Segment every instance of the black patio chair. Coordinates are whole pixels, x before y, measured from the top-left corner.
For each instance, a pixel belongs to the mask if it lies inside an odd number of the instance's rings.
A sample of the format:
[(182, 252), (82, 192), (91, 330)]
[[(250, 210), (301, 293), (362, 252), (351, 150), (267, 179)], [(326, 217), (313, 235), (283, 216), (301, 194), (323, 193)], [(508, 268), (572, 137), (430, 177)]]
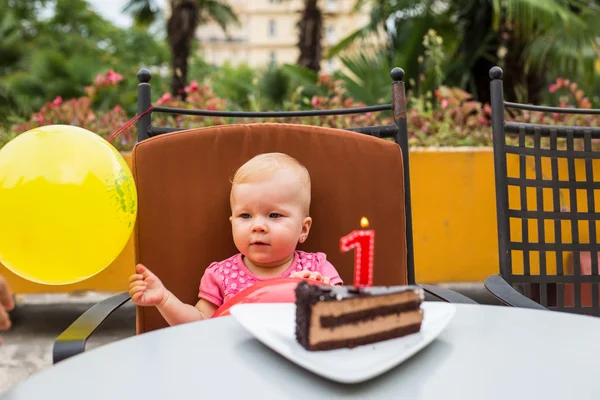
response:
[[(593, 148), (593, 140), (600, 138), (600, 128), (585, 126), (563, 126), (551, 124), (538, 124), (507, 121), (506, 114), (512, 110), (520, 110), (545, 113), (599, 115), (600, 109), (559, 108), (509, 102), (504, 101), (502, 71), (498, 66), (490, 69), (491, 87), (491, 99), (500, 273), (489, 277), (485, 281), (486, 288), (503, 303), (509, 306), (596, 315), (600, 314), (598, 287), (600, 280), (598, 272), (598, 252), (600, 248), (596, 232), (596, 222), (600, 220), (596, 207), (594, 194), (600, 189), (599, 177), (594, 178), (592, 161), (600, 158), (600, 153)], [(585, 165), (585, 178), (576, 175), (576, 160)], [(569, 207), (565, 210), (561, 202), (562, 197), (569, 197)], [(562, 175), (559, 171), (565, 163), (568, 171)], [(578, 190), (580, 200), (586, 204), (583, 210), (578, 202)], [(587, 224), (588, 236), (582, 229)]]
[[(332, 238), (340, 237), (359, 222), (354, 218), (364, 211), (378, 220), (376, 252), (377, 265), (373, 284), (415, 284), (406, 103), (402, 69), (395, 68), (391, 71), (393, 103), (350, 109), (297, 111), (291, 112), (233, 112), (171, 108), (151, 105), (150, 73), (146, 70), (138, 72), (138, 114), (151, 110), (138, 121), (138, 141), (133, 152), (133, 171), (138, 191), (139, 205), (136, 228), (135, 261), (148, 265), (174, 293), (184, 301), (194, 302), (201, 275), (210, 260), (226, 258), (234, 252), (230, 228), (220, 222), (228, 213), (228, 177), (241, 162), (260, 151), (286, 151), (309, 167), (314, 183), (313, 190), (317, 216), (311, 235), (313, 242), (306, 241), (307, 249), (323, 248), (346, 282), (350, 285), (352, 271), (347, 263), (349, 255), (340, 255), (339, 246)], [(210, 117), (269, 118), (355, 114), (386, 111), (393, 111), (394, 124), (389, 126), (358, 127), (346, 130), (291, 124), (236, 124), (188, 130), (152, 126), (151, 113), (163, 113)], [(126, 291), (94, 305), (60, 335), (54, 345), (53, 357), (54, 363), (84, 351), (86, 341), (111, 313), (130, 299)], [(165, 327), (166, 323), (154, 308), (138, 307), (136, 314), (138, 334)], [(470, 298), (442, 287), (421, 284), (424, 290), (436, 298), (446, 302), (476, 304)], [(211, 200), (197, 186), (210, 187)], [(201, 231), (203, 225), (211, 225), (211, 233)], [(231, 156), (223, 155), (223, 146), (231, 151)], [(356, 196), (361, 197), (360, 204), (351, 204)], [(209, 256), (200, 250), (201, 246), (211, 251)], [(315, 151), (303, 149), (309, 142)], [(378, 173), (364, 170), (379, 167)], [(201, 204), (208, 204), (209, 211), (205, 212)], [(202, 243), (196, 244), (198, 237), (203, 237)], [(329, 184), (337, 179), (336, 188)], [(356, 179), (345, 169), (357, 174)], [(377, 138), (393, 138), (395, 142)], [(185, 214), (186, 207), (192, 210)]]

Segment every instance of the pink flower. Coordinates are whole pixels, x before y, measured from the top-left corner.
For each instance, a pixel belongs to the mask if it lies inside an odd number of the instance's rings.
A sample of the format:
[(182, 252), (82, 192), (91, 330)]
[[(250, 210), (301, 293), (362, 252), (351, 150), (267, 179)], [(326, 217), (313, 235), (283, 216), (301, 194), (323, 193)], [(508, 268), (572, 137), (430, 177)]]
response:
[(553, 85), (550, 85), (548, 89), (550, 93), (555, 93), (557, 89), (557, 85), (555, 84), (551, 84)]
[(446, 109), (448, 107), (449, 103), (448, 99), (442, 99), (440, 104), (442, 109)]
[(119, 112), (123, 109), (118, 105), (115, 105), (114, 109), (113, 110), (113, 111), (118, 112)]
[(112, 85), (117, 86), (117, 85), (123, 78), (121, 75), (115, 72), (111, 69), (106, 74), (106, 81), (108, 81), (108, 85)]
[(171, 95), (168, 91), (167, 93), (164, 93), (157, 101), (157, 105), (161, 105), (170, 100), (171, 99)]
[(317, 96), (313, 96), (312, 101), (312, 103), (313, 107), (317, 107), (319, 105), (319, 101)]
[(184, 89), (186, 93), (190, 93), (198, 90), (199, 86), (197, 81), (193, 80), (195, 81), (191, 81), (189, 86), (188, 86)]
[(103, 86), (105, 81), (105, 78), (103, 74), (98, 74), (94, 81), (94, 83), (98, 86)]
[(63, 100), (61, 96), (57, 96), (53, 101), (52, 104), (55, 106), (59, 106), (61, 104)]
[(119, 82), (123, 80), (122, 75), (118, 74), (114, 70), (110, 69), (104, 74), (98, 74), (94, 81), (96, 86), (103, 86), (107, 87), (112, 86), (117, 86)]

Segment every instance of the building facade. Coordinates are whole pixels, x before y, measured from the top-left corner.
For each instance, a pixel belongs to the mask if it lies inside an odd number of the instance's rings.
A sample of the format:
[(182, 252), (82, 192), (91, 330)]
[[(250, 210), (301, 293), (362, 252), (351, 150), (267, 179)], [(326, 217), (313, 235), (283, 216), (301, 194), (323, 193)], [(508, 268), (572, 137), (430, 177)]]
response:
[[(202, 54), (206, 61), (214, 65), (221, 65), (227, 61), (234, 65), (244, 62), (254, 67), (261, 67), (271, 64), (279, 65), (287, 63), (295, 64), (299, 54), (297, 46), (298, 36), (297, 24), (302, 14), (304, 1), (300, 0), (228, 0), (240, 21), (240, 26), (229, 26), (227, 36), (214, 22), (198, 27), (197, 36), (202, 44)], [(324, 16), (323, 42), (324, 50), (332, 46), (358, 28), (369, 22), (369, 11), (352, 12), (355, 0), (320, 0), (320, 7)], [(341, 67), (336, 58), (322, 61), (321, 70), (329, 73)]]

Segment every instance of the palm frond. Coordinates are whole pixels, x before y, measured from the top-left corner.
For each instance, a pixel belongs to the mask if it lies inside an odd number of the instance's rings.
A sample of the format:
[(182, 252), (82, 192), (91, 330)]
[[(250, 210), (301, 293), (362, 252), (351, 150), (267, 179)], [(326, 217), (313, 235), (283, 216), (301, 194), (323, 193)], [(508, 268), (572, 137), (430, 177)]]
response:
[(231, 7), (226, 3), (216, 0), (208, 0), (204, 2), (204, 9), (200, 10), (199, 21), (202, 24), (212, 20), (217, 23), (224, 32), (227, 32), (227, 27), (232, 24), (239, 26), (240, 22), (237, 16)]
[(342, 63), (346, 68), (348, 72), (338, 72), (338, 76), (343, 80), (349, 96), (356, 100), (368, 105), (372, 105), (391, 101), (391, 96), (390, 85), (391, 79), (389, 74), (393, 67), (399, 65), (404, 66), (402, 60), (395, 60), (391, 61), (382, 54), (374, 51), (364, 51), (339, 58)]
[[(539, 21), (531, 26), (525, 25), (525, 29), (534, 29), (535, 34), (528, 37), (527, 44), (523, 56), (527, 69), (532, 68), (541, 71), (544, 67), (552, 74), (570, 76), (593, 85), (595, 79), (594, 62), (598, 55), (594, 51), (595, 40), (600, 36), (600, 27), (597, 23), (600, 13), (597, 7), (593, 7), (578, 0), (544, 0), (509, 0), (508, 4), (522, 2), (521, 6), (527, 8), (534, 5), (546, 10), (545, 16), (541, 15), (534, 17), (530, 15), (521, 16), (519, 20), (528, 19)], [(512, 4), (516, 10), (520, 8), (517, 4)], [(528, 12), (534, 12), (533, 7)]]
[(159, 13), (160, 9), (157, 4), (155, 4), (154, 0), (129, 0), (123, 8), (122, 11), (131, 15), (133, 18), (136, 24), (143, 26), (148, 26), (152, 25), (155, 21)]
[[(584, 21), (570, 7), (581, 3), (576, 0), (506, 0), (501, 2), (496, 0), (494, 2), (494, 11), (497, 17), (503, 16), (514, 24), (515, 32), (524, 36), (528, 36), (540, 31), (561, 27), (565, 29), (586, 29)], [(590, 8), (584, 4), (583, 8)]]
[[(526, 64), (528, 68), (536, 68), (540, 70), (544, 66), (548, 67), (550, 73), (554, 75), (570, 76), (574, 79), (580, 79), (587, 84), (593, 85), (596, 79), (594, 68), (594, 61), (600, 57), (595, 48), (595, 38), (600, 36), (599, 28), (582, 30), (574, 30), (567, 32), (559, 30), (549, 31), (545, 35), (532, 39), (525, 50)], [(592, 23), (589, 28), (595, 27)]]
[(281, 68), (283, 72), (287, 74), (290, 78), (298, 84), (304, 87), (316, 88), (316, 86), (318, 79), (318, 74), (314, 71), (308, 68), (299, 65), (293, 64), (284, 64)]
[(366, 5), (369, 0), (356, 0), (352, 8), (352, 11), (355, 12), (359, 11), (360, 9)]
[(365, 25), (357, 29), (342, 39), (335, 45), (328, 50), (326, 57), (329, 58), (334, 57), (354, 44), (377, 34), (382, 31), (388, 35), (386, 24), (388, 20), (396, 11), (409, 7), (415, 0), (409, 0), (397, 1), (393, 3), (387, 0), (356, 0), (352, 10), (354, 12), (358, 11), (368, 3), (371, 3), (371, 8), (369, 22)]
[(351, 33), (336, 44), (330, 48), (328, 50), (324, 58), (330, 58), (334, 57), (354, 44), (360, 39), (364, 39), (373, 34), (373, 28), (370, 23)]

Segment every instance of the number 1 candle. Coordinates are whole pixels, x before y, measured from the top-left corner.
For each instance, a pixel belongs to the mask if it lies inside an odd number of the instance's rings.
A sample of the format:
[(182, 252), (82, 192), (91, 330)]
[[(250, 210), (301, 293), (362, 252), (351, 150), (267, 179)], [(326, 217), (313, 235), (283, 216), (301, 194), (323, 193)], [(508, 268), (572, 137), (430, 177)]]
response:
[(353, 231), (340, 239), (340, 248), (342, 252), (347, 252), (355, 248), (354, 275), (354, 286), (372, 286), (374, 251), (374, 242), (375, 232), (371, 229), (365, 229), (369, 227), (369, 222), (366, 217), (362, 217), (360, 223), (362, 229)]

